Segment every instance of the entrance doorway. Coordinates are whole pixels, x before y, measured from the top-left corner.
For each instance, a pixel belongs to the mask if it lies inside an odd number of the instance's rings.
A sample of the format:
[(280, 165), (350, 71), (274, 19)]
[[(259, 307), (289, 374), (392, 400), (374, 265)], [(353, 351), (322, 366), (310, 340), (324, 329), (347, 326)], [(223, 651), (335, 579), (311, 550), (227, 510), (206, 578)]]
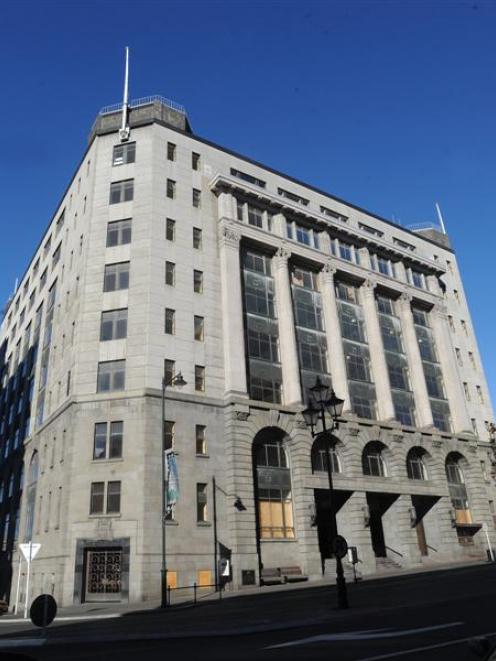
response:
[(367, 502), (369, 510), (369, 523), (372, 545), (375, 556), (379, 558), (387, 557), (387, 548), (383, 525), (383, 515), (398, 497), (398, 494), (390, 494), (367, 492)]
[(439, 499), (439, 497), (416, 495), (412, 495), (412, 503), (415, 513), (415, 517), (416, 523), (415, 527), (417, 536), (418, 547), (422, 556), (429, 556), (429, 547), (423, 520), (425, 516), (433, 506)]
[(84, 572), (84, 577), (83, 582), (84, 590), (82, 602), (118, 601), (121, 600), (122, 551), (121, 548), (108, 548), (104, 549), (85, 549)]
[(425, 532), (424, 525), (422, 519), (415, 525), (417, 535), (418, 545), (420, 552), (422, 556), (428, 556), (428, 549), (427, 545)]

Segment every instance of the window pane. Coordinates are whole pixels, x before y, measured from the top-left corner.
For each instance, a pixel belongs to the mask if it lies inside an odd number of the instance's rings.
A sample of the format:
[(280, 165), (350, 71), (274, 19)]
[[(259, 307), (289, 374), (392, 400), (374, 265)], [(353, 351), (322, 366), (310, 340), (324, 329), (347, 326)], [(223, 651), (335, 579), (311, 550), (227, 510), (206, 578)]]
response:
[(198, 293), (202, 293), (203, 289), (203, 272), (196, 270), (194, 270), (194, 292)]
[(205, 367), (196, 365), (195, 368), (195, 390), (200, 391), (204, 391), (205, 387), (204, 378), (205, 380)]
[(101, 459), (106, 457), (106, 447), (107, 427), (107, 423), (95, 423), (94, 442), (94, 446), (93, 459)]
[(206, 427), (202, 425), (196, 425), (196, 454), (206, 454), (207, 451), (205, 433)]
[(109, 451), (109, 458), (120, 458), (122, 455), (123, 433), (123, 422), (119, 421), (120, 422), (112, 422), (110, 428)]
[(104, 482), (95, 482), (91, 484), (90, 507), (90, 514), (103, 513), (104, 503)]
[(204, 337), (204, 318), (199, 316), (194, 316), (194, 336), (195, 340), (199, 341), (203, 341)]
[(108, 482), (107, 489), (107, 513), (120, 513), (121, 484), (120, 480), (113, 482)]

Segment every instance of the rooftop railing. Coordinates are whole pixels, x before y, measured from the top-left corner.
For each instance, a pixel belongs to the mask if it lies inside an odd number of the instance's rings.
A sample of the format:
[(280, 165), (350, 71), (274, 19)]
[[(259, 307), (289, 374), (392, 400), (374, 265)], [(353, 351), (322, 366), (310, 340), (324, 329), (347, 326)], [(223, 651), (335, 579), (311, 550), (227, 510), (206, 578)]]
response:
[[(155, 102), (158, 102), (170, 108), (183, 114), (186, 114), (186, 110), (182, 105), (164, 97), (159, 95), (153, 95), (151, 96), (143, 97), (131, 100), (128, 104), (129, 108), (136, 108), (142, 106), (149, 105)], [(122, 103), (116, 103), (118, 104), (109, 105), (104, 107), (99, 111), (99, 115), (104, 115), (122, 111)]]
[(431, 222), (421, 222), (423, 223), (407, 224), (406, 228), (413, 231), (424, 230), (433, 230), (443, 233), (439, 225), (435, 223)]

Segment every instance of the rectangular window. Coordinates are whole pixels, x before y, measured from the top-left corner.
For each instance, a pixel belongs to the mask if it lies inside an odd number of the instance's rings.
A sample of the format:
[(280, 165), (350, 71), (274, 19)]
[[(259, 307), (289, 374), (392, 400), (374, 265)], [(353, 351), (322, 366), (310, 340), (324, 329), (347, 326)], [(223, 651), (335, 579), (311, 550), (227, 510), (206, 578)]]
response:
[(248, 217), (248, 223), (253, 226), (261, 228), (263, 227), (263, 214), (262, 210), (249, 204), (247, 205)]
[(472, 367), (475, 369), (476, 367), (476, 365), (474, 357), (473, 352), (468, 352), (469, 359)]
[(123, 435), (123, 422), (121, 421), (110, 422), (109, 452), (109, 457), (110, 459), (122, 457)]
[(199, 228), (194, 227), (193, 230), (193, 248), (199, 250), (203, 249), (202, 248), (202, 230)]
[(176, 192), (176, 184), (175, 180), (167, 179), (166, 192), (168, 198), (173, 199), (175, 198)]
[(40, 277), (40, 292), (45, 285), (47, 281), (47, 273), (48, 269), (46, 267), (45, 269)]
[(468, 401), (470, 401), (470, 394), (469, 387), (467, 382), (463, 382), (464, 393), (467, 400)]
[(465, 321), (463, 320), (460, 321), (460, 322), (465, 335), (468, 336), (467, 325)]
[(164, 362), (164, 376), (165, 384), (167, 385), (171, 384), (173, 379), (175, 375), (175, 360), (165, 359)]
[(320, 206), (320, 211), (323, 215), (345, 222), (348, 220), (348, 217), (342, 215), (324, 206)]
[(193, 276), (194, 284), (194, 292), (197, 293), (202, 293), (203, 291), (203, 273), (202, 271), (194, 270), (194, 278)]
[(193, 188), (192, 193), (192, 203), (194, 207), (199, 208), (201, 204), (201, 191), (198, 189)]
[(198, 341), (204, 341), (204, 317), (194, 315), (194, 339)]
[(278, 195), (304, 206), (308, 206), (309, 200), (286, 190), (281, 188), (277, 188)]
[(114, 514), (120, 513), (121, 489), (121, 481), (109, 481), (107, 487), (107, 514), (115, 513)]
[(106, 341), (118, 339), (122, 339), (127, 337), (127, 330), (128, 308), (121, 309), (102, 312), (101, 318), (100, 341)]
[(117, 221), (109, 222), (107, 226), (107, 233), (106, 246), (111, 247), (119, 245), (129, 244), (131, 241), (131, 218)]
[(463, 363), (460, 349), (459, 348), (455, 348), (456, 357), (457, 359), (458, 365), (463, 366)]
[(167, 145), (167, 159), (171, 161), (175, 161), (176, 159), (176, 146), (174, 143), (168, 142)]
[(236, 200), (237, 216), (237, 220), (242, 221), (244, 220), (244, 206), (245, 206), (243, 202), (239, 200)]
[(484, 398), (483, 394), (482, 389), (478, 384), (476, 387), (476, 389), (479, 401), (482, 405), (484, 402)]
[(105, 265), (104, 284), (104, 292), (128, 289), (129, 287), (129, 274), (130, 262), (122, 262), (118, 263)]
[(97, 387), (97, 392), (108, 392), (124, 390), (125, 386), (125, 360), (118, 360), (114, 361), (99, 362), (98, 366)]
[(203, 366), (195, 365), (195, 390), (203, 392), (205, 389), (205, 369)]
[(104, 509), (104, 482), (91, 482), (90, 508), (90, 514), (99, 514), (103, 513)]
[(171, 241), (175, 241), (175, 220), (168, 218), (166, 220), (166, 240)]
[(200, 167), (200, 154), (193, 152), (192, 153), (192, 169), (196, 171), (198, 171)]
[(365, 224), (361, 223), (359, 223), (359, 228), (367, 233), (378, 237), (382, 237), (384, 234), (383, 232), (377, 229)]
[(120, 165), (133, 163), (135, 162), (136, 148), (136, 143), (132, 142), (130, 143), (115, 145), (113, 149), (113, 154), (112, 165), (115, 166), (120, 166)]
[(107, 434), (107, 423), (96, 423), (94, 430), (94, 440), (93, 455), (93, 459), (97, 460), (106, 458)]
[(203, 455), (207, 454), (206, 433), (206, 427), (203, 425), (196, 425), (196, 454)]
[(175, 282), (175, 264), (171, 262), (167, 261), (166, 260), (165, 277), (165, 284), (172, 286), (174, 286)]
[(61, 243), (59, 243), (59, 244), (55, 250), (52, 257), (52, 270), (57, 265), (60, 260), (61, 252)]
[(165, 448), (166, 450), (170, 450), (174, 449), (175, 431), (175, 422), (166, 420), (164, 422)]
[(111, 183), (110, 188), (110, 192), (109, 203), (114, 204), (133, 200), (134, 192), (134, 180), (132, 179), (125, 180)]
[(208, 485), (205, 483), (197, 483), (197, 522), (207, 522), (207, 491)]
[(173, 335), (175, 334), (175, 310), (166, 308), (165, 313), (165, 333)]

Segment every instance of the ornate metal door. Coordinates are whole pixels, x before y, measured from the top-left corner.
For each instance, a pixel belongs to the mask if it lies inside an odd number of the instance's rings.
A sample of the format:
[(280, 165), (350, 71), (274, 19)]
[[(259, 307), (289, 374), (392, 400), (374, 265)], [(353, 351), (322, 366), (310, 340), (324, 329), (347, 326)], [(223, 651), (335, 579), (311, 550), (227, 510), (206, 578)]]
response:
[(91, 549), (86, 550), (85, 569), (85, 574), (86, 578), (85, 587), (85, 601), (119, 601), (121, 598), (121, 583), (122, 549), (107, 549), (103, 550)]

